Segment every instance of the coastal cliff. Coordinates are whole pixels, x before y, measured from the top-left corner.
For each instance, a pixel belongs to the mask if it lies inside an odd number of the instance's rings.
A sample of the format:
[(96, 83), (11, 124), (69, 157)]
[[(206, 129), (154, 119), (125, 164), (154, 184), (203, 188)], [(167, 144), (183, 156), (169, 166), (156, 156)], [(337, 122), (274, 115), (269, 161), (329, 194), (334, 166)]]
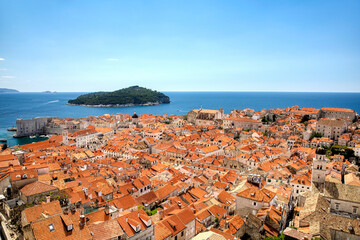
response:
[(0, 93), (18, 93), (19, 91), (14, 89), (2, 88), (0, 88)]

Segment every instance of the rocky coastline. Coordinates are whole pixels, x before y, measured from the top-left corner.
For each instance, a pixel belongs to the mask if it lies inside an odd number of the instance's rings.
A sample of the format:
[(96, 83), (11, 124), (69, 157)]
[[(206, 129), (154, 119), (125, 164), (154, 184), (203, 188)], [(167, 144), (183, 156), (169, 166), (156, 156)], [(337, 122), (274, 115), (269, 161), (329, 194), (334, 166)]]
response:
[(143, 106), (153, 106), (162, 104), (166, 104), (165, 103), (157, 102), (146, 102), (148, 103), (140, 104), (112, 104), (106, 105), (102, 104), (96, 105), (76, 104), (67, 103), (67, 105), (79, 106), (90, 107), (126, 107)]

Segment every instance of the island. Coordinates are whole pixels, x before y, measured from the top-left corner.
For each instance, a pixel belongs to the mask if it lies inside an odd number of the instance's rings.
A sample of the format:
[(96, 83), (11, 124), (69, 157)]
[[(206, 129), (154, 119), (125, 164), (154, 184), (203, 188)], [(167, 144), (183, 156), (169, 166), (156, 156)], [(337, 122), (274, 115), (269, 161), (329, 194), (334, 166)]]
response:
[(138, 106), (146, 106), (157, 105), (166, 103), (170, 103), (170, 98), (163, 93), (142, 87), (136, 86), (132, 86), (130, 87), (111, 92), (97, 92), (85, 94), (81, 95), (75, 99), (67, 101), (69, 105), (77, 105), (95, 107), (115, 107)]
[(5, 88), (0, 88), (0, 93), (15, 93), (20, 92), (18, 90)]

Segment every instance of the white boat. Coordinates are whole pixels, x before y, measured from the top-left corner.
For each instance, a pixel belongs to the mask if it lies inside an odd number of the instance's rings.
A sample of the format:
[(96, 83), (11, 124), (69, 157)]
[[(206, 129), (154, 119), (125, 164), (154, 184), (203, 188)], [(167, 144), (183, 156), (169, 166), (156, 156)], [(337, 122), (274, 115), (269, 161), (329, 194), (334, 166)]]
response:
[(29, 138), (34, 139), (32, 138), (36, 138), (36, 136), (30, 136)]

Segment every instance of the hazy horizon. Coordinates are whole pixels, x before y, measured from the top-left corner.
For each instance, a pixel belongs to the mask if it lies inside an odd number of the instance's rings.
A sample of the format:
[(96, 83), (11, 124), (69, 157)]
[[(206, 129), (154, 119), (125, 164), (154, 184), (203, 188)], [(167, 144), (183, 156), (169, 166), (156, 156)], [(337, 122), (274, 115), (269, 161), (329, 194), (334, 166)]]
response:
[[(185, 91), (177, 90), (179, 91), (173, 90), (159, 90), (153, 89), (151, 90), (155, 90), (159, 92), (254, 92), (275, 93), (360, 93), (360, 91), (357, 92), (353, 91), (278, 91), (274, 90), (270, 91), (266, 91), (246, 90), (232, 90), (234, 91), (228, 90), (218, 90), (220, 91), (214, 90), (206, 90), (202, 91), (198, 90), (194, 91), (190, 90)], [(59, 91), (53, 90), (55, 91), (46, 90), (43, 90), (39, 91), (20, 91), (16, 93), (45, 93), (49, 91), (52, 93), (89, 93), (94, 92), (96, 91)], [(115, 89), (113, 90), (108, 90), (110, 91), (104, 90), (97, 90), (96, 92), (109, 92), (118, 90), (120, 89)], [(15, 93), (17, 92), (12, 92)]]

